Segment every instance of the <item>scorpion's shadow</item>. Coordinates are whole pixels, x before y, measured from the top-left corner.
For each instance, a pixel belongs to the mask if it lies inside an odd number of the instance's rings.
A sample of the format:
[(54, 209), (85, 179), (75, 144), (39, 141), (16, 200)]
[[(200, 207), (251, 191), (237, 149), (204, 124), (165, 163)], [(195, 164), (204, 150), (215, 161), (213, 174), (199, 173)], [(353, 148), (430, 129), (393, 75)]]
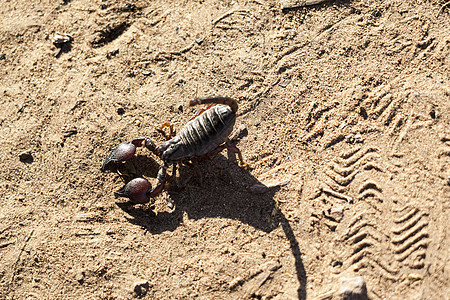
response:
[[(267, 189), (264, 193), (251, 193), (249, 188), (261, 183), (247, 170), (238, 166), (234, 155), (228, 155), (228, 161), (223, 155), (217, 155), (214, 159), (219, 165), (228, 167), (220, 170), (207, 161), (200, 164), (203, 179), (201, 185), (192, 167), (185, 167), (180, 170), (177, 183), (172, 184), (166, 192), (177, 208), (172, 212), (164, 211), (156, 214), (146, 205), (133, 206), (127, 203), (120, 202), (116, 204), (128, 214), (127, 221), (140, 226), (153, 234), (158, 234), (165, 231), (173, 231), (183, 223), (183, 216), (186, 212), (189, 219), (199, 219), (220, 217), (238, 220), (265, 232), (270, 232), (281, 225), (286, 236), (290, 243), (291, 250), (294, 256), (297, 275), (300, 285), (298, 292), (299, 299), (306, 299), (306, 274), (302, 260), (299, 246), (289, 222), (278, 208), (274, 200), (274, 195), (280, 188)], [(134, 159), (134, 164), (141, 167), (136, 171), (154, 182), (158, 168), (157, 163), (147, 157), (137, 155)]]

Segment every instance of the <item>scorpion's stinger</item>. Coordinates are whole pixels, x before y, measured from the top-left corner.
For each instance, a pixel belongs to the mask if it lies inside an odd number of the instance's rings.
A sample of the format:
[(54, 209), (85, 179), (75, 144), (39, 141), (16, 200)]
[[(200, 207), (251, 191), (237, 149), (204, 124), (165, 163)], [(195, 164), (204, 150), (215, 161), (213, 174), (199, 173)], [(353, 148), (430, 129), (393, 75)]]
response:
[(212, 103), (208, 105), (204, 105), (206, 106), (198, 110), (197, 111), (189, 120), (190, 121), (196, 118), (209, 109), (214, 106), (214, 103)]
[(236, 113), (238, 109), (238, 104), (236, 100), (232, 98), (228, 97), (216, 96), (211, 97), (199, 98), (191, 100), (190, 99), (189, 106), (192, 106), (202, 104), (206, 104), (213, 103), (227, 105), (230, 107), (233, 113)]

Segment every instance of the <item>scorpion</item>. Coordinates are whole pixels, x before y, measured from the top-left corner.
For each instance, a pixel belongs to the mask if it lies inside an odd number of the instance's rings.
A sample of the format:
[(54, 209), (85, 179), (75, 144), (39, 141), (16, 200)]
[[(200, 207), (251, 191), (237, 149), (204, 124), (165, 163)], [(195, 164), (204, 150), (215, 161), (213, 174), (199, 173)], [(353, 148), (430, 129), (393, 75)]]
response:
[[(102, 171), (110, 169), (112, 165), (131, 159), (135, 155), (137, 147), (144, 147), (162, 160), (162, 164), (157, 174), (157, 184), (153, 189), (149, 181), (141, 177), (135, 178), (128, 182), (123, 189), (115, 192), (115, 197), (125, 197), (135, 204), (141, 204), (146, 203), (161, 193), (170, 180), (175, 176), (177, 165), (182, 164), (190, 165), (192, 161), (212, 157), (225, 149), (237, 154), (242, 167), (247, 167), (240, 150), (228, 140), (235, 124), (238, 105), (236, 100), (232, 98), (219, 96), (199, 98), (188, 101), (190, 106), (205, 104), (203, 108), (199, 109), (178, 134), (174, 135), (173, 124), (168, 121), (156, 130), (160, 132), (166, 137), (167, 141), (157, 147), (149, 137), (138, 137), (129, 142), (121, 143), (111, 151), (101, 167)], [(166, 174), (169, 166), (173, 166), (171, 178)], [(164, 127), (169, 127), (169, 134), (164, 131)]]

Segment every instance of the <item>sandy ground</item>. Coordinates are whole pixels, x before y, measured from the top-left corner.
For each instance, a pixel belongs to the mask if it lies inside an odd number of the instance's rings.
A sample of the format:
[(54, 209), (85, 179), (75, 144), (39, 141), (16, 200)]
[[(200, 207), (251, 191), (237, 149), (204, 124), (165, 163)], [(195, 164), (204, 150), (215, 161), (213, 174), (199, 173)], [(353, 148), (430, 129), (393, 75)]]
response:
[[(314, 6), (282, 11), (279, 1), (206, 1), (0, 0), (0, 299), (126, 299), (136, 297), (152, 299), (172, 298), (237, 299), (339, 299), (340, 278), (363, 276), (370, 299), (446, 299), (449, 291), (450, 109), (450, 7), (443, 1), (334, 1)], [(186, 107), (189, 99), (212, 95), (230, 96), (240, 101), (235, 129), (241, 135), (238, 145), (251, 168), (239, 168), (235, 155), (224, 151), (212, 160), (198, 163), (202, 181), (191, 166), (180, 169), (176, 180), (150, 204), (129, 206), (112, 194), (124, 185), (121, 175), (99, 171), (104, 159), (116, 144), (147, 135), (160, 144), (164, 139), (154, 128), (170, 120), (179, 131), (196, 110)], [(141, 148), (130, 164), (154, 185), (160, 159)], [(73, 38), (56, 48), (53, 41), (56, 34)], [(168, 200), (176, 203), (174, 212), (167, 206)]]

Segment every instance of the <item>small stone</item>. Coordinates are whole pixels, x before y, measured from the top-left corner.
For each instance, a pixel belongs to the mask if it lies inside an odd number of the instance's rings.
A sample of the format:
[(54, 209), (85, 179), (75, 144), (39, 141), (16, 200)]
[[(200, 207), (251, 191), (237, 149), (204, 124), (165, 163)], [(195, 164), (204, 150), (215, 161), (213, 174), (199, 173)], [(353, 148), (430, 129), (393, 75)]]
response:
[(291, 81), (292, 80), (285, 80), (281, 82), (278, 84), (278, 85), (284, 88), (286, 88)]
[(431, 118), (436, 119), (436, 112), (434, 108), (431, 108), (429, 113), (431, 117)]
[(19, 158), (21, 162), (27, 163), (31, 163), (33, 161), (33, 157), (31, 151), (32, 150), (27, 150), (25, 151), (24, 151), (19, 154)]
[(83, 284), (84, 282), (85, 274), (82, 270), (81, 272), (79, 272), (75, 275), (75, 279), (78, 283)]
[(146, 280), (138, 280), (140, 281), (136, 281), (133, 285), (133, 289), (135, 293), (138, 297), (142, 297), (146, 295), (149, 289), (149, 282)]
[(119, 49), (116, 48), (116, 49), (111, 50), (108, 52), (106, 54), (107, 59), (110, 59), (118, 54), (119, 54)]
[(340, 284), (339, 295), (342, 300), (368, 300), (366, 284), (363, 277), (357, 276), (358, 277), (348, 278), (342, 277), (340, 280)]
[(361, 134), (355, 134), (354, 137), (355, 143), (363, 143), (364, 141), (364, 140)]
[(354, 139), (354, 134), (350, 134), (345, 137), (346, 143), (353, 144), (354, 144), (355, 140)]
[(264, 183), (257, 183), (253, 185), (249, 188), (249, 192), (256, 194), (261, 194), (266, 192), (273, 188), (275, 188), (287, 185), (290, 181), (288, 180), (284, 180), (286, 181), (272, 181)]
[(61, 47), (65, 44), (69, 43), (74, 40), (73, 39), (70, 35), (66, 34), (55, 34), (53, 38), (52, 37), (52, 42), (55, 46), (60, 48)]
[(117, 114), (119, 115), (123, 115), (125, 113), (125, 109), (121, 107), (120, 106), (117, 110)]
[(341, 267), (343, 264), (343, 262), (338, 260), (336, 260), (331, 263), (332, 267)]
[(410, 281), (414, 281), (423, 280), (423, 276), (419, 274), (415, 273), (410, 273), (407, 277), (407, 279), (412, 280)]
[(350, 134), (345, 137), (346, 142), (350, 144), (363, 143), (364, 141), (364, 140), (361, 134), (357, 133), (359, 134)]
[(0, 55), (0, 60), (5, 60), (6, 58), (6, 54), (2, 53)]
[(337, 222), (339, 222), (343, 219), (344, 213), (344, 208), (341, 206), (335, 206), (337, 207), (333, 207), (327, 211), (326, 216), (331, 219)]
[(144, 76), (148, 76), (152, 74), (152, 72), (148, 70), (143, 70), (142, 73)]
[(234, 279), (229, 282), (229, 286), (230, 290), (232, 290), (236, 288), (236, 287), (240, 285), (244, 282), (243, 278), (239, 276), (239, 277), (234, 278)]
[(203, 43), (204, 39), (205, 38), (199, 38), (194, 41), (199, 45)]
[(72, 128), (74, 129), (64, 130), (63, 133), (63, 137), (66, 138), (67, 138), (73, 135), (76, 135), (78, 132), (76, 128)]
[(260, 183), (258, 183), (253, 185), (249, 188), (249, 192), (256, 194), (261, 194), (266, 192), (270, 189), (268, 187)]

